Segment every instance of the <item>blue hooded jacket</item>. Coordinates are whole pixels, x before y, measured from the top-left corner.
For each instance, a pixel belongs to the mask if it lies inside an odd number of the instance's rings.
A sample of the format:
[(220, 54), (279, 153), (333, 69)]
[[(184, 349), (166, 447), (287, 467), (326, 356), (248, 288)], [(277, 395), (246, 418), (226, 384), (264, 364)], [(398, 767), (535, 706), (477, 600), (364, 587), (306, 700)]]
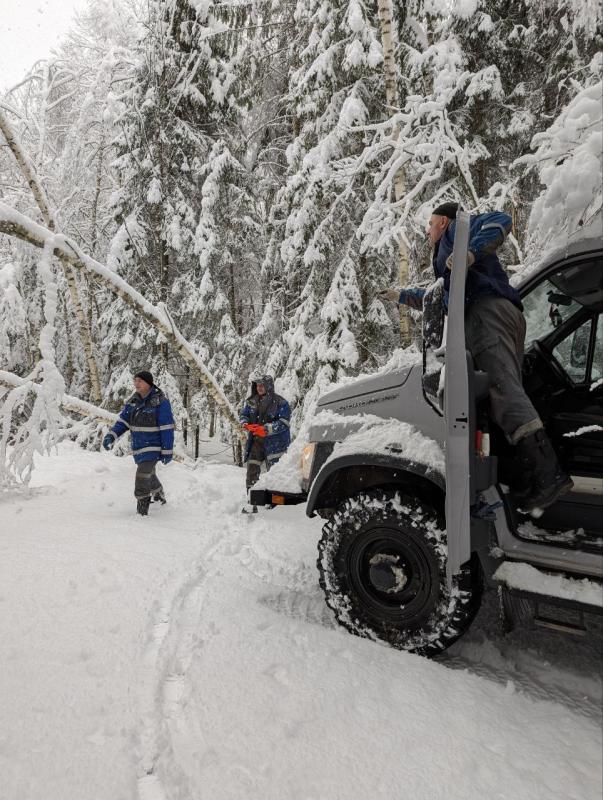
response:
[(173, 456), (174, 430), (175, 426), (170, 403), (161, 390), (157, 386), (153, 386), (144, 399), (137, 392), (130, 398), (120, 414), (120, 420), (111, 428), (110, 432), (116, 440), (129, 429), (131, 434), (132, 453), (136, 463), (158, 460), (165, 456)]
[[(465, 301), (467, 306), (480, 297), (487, 296), (503, 297), (523, 309), (518, 292), (510, 285), (509, 280), (496, 254), (496, 249), (503, 243), (511, 229), (512, 221), (508, 215), (501, 212), (491, 212), (470, 217), (469, 248), (475, 258), (473, 265), (468, 269), (465, 290)], [(455, 222), (451, 222), (436, 246), (433, 257), (433, 266), (435, 278), (444, 278), (444, 306), (447, 310), (451, 271), (446, 266), (446, 261), (453, 251), (455, 228)], [(401, 291), (399, 302), (415, 308), (422, 308), (424, 289), (410, 287)]]
[[(289, 446), (291, 440), (290, 433), (290, 418), (291, 414), (289, 404), (285, 399), (274, 392), (274, 379), (270, 376), (265, 376), (260, 379), (251, 383), (251, 394), (246, 400), (240, 415), (241, 424), (264, 424), (267, 430), (267, 435), (262, 440), (268, 462), (275, 462), (285, 453)], [(257, 391), (257, 385), (260, 381), (266, 388), (266, 394), (269, 402), (263, 413), (260, 407), (261, 398)], [(253, 434), (250, 432), (247, 440), (244, 458), (246, 462), (249, 457), (254, 438)]]

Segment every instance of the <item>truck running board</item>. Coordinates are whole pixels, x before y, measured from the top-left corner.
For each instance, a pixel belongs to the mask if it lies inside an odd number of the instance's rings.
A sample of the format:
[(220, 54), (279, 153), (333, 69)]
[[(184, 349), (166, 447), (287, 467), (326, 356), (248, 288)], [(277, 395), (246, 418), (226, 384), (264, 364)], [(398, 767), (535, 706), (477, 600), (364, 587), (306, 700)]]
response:
[(514, 612), (513, 616), (524, 616), (524, 612), (529, 612), (535, 625), (580, 634), (586, 632), (583, 616), (585, 612), (592, 615), (603, 615), (603, 584), (599, 581), (589, 578), (572, 576), (559, 572), (545, 571), (526, 563), (506, 561), (494, 572), (493, 579), (505, 596), (505, 605)]

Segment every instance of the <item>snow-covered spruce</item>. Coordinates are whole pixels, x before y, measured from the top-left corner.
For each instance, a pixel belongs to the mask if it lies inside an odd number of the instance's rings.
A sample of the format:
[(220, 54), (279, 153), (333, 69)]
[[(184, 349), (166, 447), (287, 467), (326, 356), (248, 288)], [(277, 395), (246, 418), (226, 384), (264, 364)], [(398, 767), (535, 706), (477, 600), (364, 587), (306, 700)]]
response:
[(431, 656), (447, 648), (468, 628), (478, 610), (481, 597), (481, 585), (476, 570), (466, 564), (449, 591), (446, 581), (446, 537), (439, 514), (427, 505), (395, 492), (374, 491), (362, 493), (346, 500), (324, 527), (317, 564), (326, 600), (341, 625), (356, 635), (385, 642), (394, 647)]

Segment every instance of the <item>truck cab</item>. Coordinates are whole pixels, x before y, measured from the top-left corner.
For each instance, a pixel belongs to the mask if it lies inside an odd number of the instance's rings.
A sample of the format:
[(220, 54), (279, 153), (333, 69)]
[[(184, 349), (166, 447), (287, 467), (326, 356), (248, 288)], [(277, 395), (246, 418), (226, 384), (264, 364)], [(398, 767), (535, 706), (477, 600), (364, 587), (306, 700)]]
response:
[(488, 376), (475, 370), (465, 346), (464, 305), (469, 215), (458, 212), (447, 320), (444, 331), (437, 321), (438, 303), (425, 307), (423, 358), (400, 369), (358, 380), (324, 395), (319, 401), (302, 460), (301, 491), (279, 491), (277, 469), (267, 489), (252, 490), (251, 501), (259, 504), (306, 503), (306, 513), (325, 518), (318, 558), (320, 584), (338, 622), (353, 633), (426, 655), (436, 655), (463, 634), (476, 615), (484, 589), (497, 588), (509, 625), (518, 619), (574, 633), (584, 632), (603, 608), (603, 243), (597, 226), (592, 226), (552, 253), (519, 284), (527, 326), (523, 376), (525, 389), (537, 409), (564, 469), (572, 476), (574, 488), (536, 518), (519, 510), (513, 494), (514, 450), (488, 417)]

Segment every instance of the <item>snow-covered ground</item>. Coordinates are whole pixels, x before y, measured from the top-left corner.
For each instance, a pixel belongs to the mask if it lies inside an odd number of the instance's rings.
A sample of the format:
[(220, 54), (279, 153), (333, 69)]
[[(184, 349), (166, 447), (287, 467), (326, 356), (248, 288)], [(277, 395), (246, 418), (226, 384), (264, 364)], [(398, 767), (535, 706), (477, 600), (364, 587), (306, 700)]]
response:
[(0, 500), (0, 797), (4, 800), (369, 800), (374, 798), (560, 800), (600, 800), (602, 788), (601, 688), (595, 644), (542, 633), (526, 642), (521, 632), (503, 639), (492, 622), (496, 614), (487, 605), (471, 632), (439, 661), (430, 661), (350, 636), (334, 625), (321, 598), (314, 561), (321, 520), (307, 520), (301, 508), (279, 509), (247, 517), (240, 514), (244, 472), (226, 464), (203, 464), (194, 471), (176, 463), (160, 470), (170, 502), (143, 519), (134, 514), (132, 461), (63, 444), (57, 455), (38, 459), (31, 494)]

